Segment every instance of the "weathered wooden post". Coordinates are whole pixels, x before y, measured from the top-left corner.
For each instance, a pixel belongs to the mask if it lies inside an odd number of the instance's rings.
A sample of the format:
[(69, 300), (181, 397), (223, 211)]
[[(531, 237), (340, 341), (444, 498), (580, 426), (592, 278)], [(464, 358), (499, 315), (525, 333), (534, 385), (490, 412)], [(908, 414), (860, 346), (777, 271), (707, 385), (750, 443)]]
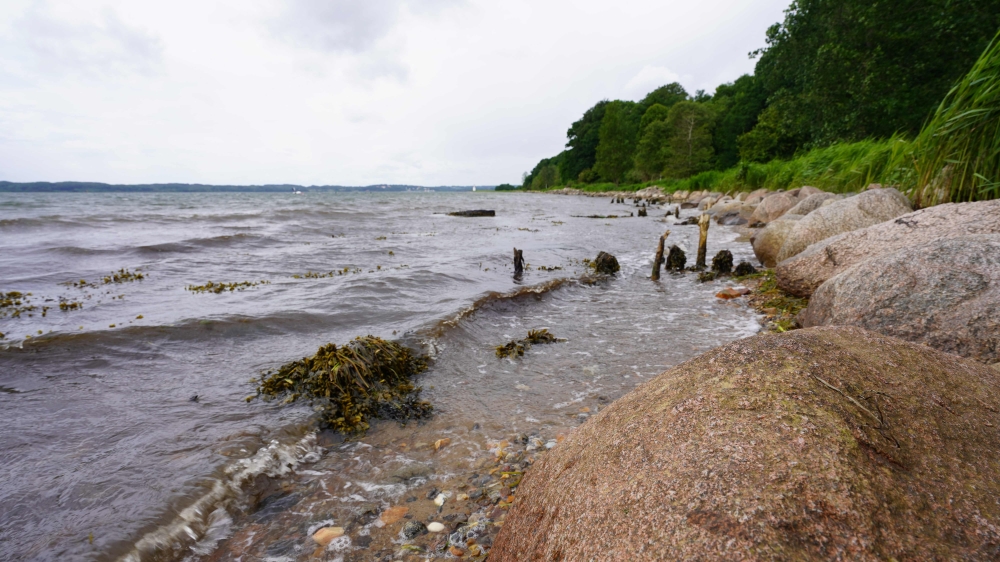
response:
[(518, 250), (515, 246), (513, 259), (514, 265), (514, 276), (521, 276), (523, 272), (524, 262), (522, 250)]
[(651, 279), (655, 281), (659, 280), (661, 264), (664, 260), (664, 247), (666, 238), (669, 236), (670, 232), (668, 229), (659, 239), (658, 248), (655, 257), (652, 272)]
[(707, 241), (708, 233), (710, 222), (710, 214), (704, 213), (698, 218), (698, 224), (700, 231), (699, 243), (696, 264), (696, 269), (702, 269), (706, 267)]
[(677, 205), (675, 208), (675, 218), (678, 219), (680, 218), (680, 212), (681, 206), (682, 205), (678, 204)]

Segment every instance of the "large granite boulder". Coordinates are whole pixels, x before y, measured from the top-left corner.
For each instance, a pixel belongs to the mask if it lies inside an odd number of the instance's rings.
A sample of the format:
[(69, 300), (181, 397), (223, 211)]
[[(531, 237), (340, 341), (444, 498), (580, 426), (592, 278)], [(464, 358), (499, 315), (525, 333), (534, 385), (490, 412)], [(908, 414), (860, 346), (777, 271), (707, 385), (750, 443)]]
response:
[(753, 191), (749, 193), (744, 201), (749, 204), (759, 204), (762, 200), (768, 196), (774, 194), (770, 190), (761, 188)]
[(781, 193), (776, 193), (765, 198), (759, 203), (750, 219), (751, 224), (759, 222), (766, 223), (770, 223), (784, 214), (798, 202), (796, 195), (786, 192)]
[(809, 246), (803, 252), (778, 264), (775, 270), (778, 286), (785, 291), (796, 296), (809, 296), (826, 280), (863, 260), (904, 248), (938, 239), (973, 234), (1000, 233), (1000, 200), (970, 203), (945, 204), (919, 210), (876, 225), (831, 237)]
[(797, 204), (786, 212), (792, 214), (806, 215), (822, 206), (825, 201), (844, 198), (843, 196), (836, 194), (824, 192), (820, 192), (811, 194), (799, 200)]
[(769, 223), (762, 229), (751, 237), (751, 242), (754, 252), (760, 263), (769, 268), (774, 267), (777, 262), (777, 256), (784, 244), (787, 237), (797, 222), (803, 218), (802, 216), (787, 214)]
[(1000, 555), (1000, 420), (1000, 374), (991, 367), (918, 345), (855, 328), (837, 327), (758, 335), (724, 345), (659, 375), (596, 414), (538, 462), (526, 475), (490, 555), (491, 562), (610, 560), (772, 561), (777, 560), (996, 560)]
[(788, 236), (777, 257), (778, 263), (800, 253), (810, 245), (835, 235), (871, 226), (900, 216), (912, 212), (912, 207), (905, 196), (893, 188), (886, 188), (866, 191), (858, 195), (835, 202), (826, 206), (822, 206), (807, 215), (799, 222)]
[(945, 351), (989, 363), (1000, 361), (1000, 234), (980, 234), (940, 239), (864, 260), (826, 281), (813, 294), (808, 307), (799, 317), (803, 326), (852, 325), (923, 344)]

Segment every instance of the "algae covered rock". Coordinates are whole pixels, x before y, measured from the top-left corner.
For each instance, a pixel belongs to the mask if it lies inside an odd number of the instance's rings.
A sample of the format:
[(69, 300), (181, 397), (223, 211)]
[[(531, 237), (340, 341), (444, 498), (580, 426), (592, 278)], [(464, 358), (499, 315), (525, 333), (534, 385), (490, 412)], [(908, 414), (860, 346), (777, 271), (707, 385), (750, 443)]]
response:
[(835, 235), (867, 227), (890, 220), (911, 212), (912, 208), (906, 197), (893, 188), (868, 190), (856, 196), (836, 201), (828, 205), (819, 207), (807, 215), (792, 229), (777, 256), (776, 261), (780, 262), (802, 252), (810, 245)]
[(620, 269), (617, 259), (611, 254), (601, 251), (597, 256), (593, 262), (593, 266), (598, 273), (613, 274), (617, 273)]
[(1000, 233), (1000, 199), (978, 202), (944, 204), (919, 210), (876, 225), (831, 237), (811, 245), (798, 255), (781, 262), (776, 267), (776, 275), (779, 287), (786, 292), (799, 296), (809, 296), (825, 281), (855, 264), (866, 259), (935, 240), (972, 234)]
[(533, 466), (526, 476), (491, 552), (491, 562), (538, 560), (993, 560), (1000, 555), (1000, 460), (996, 453), (1000, 448), (1000, 384), (996, 370), (959, 357), (857, 328), (837, 327), (759, 335), (727, 344), (663, 373), (597, 413)]
[(989, 363), (1000, 361), (1000, 234), (983, 234), (940, 239), (862, 261), (829, 279), (814, 292), (807, 308), (799, 317), (803, 326), (852, 325), (923, 344), (945, 351)]

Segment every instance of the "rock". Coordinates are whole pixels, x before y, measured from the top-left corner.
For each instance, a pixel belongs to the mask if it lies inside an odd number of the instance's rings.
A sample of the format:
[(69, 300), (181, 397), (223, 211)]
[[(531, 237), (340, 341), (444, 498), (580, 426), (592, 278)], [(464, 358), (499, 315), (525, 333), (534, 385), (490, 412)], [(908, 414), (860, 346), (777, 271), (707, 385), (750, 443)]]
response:
[(766, 198), (758, 204), (749, 220), (751, 224), (757, 222), (769, 223), (775, 220), (784, 214), (798, 202), (795, 196), (787, 193), (777, 193)]
[(809, 296), (825, 281), (860, 261), (904, 248), (940, 239), (972, 234), (1000, 233), (1000, 199), (969, 203), (945, 204), (922, 209), (876, 225), (831, 237), (810, 246), (801, 253), (778, 264), (775, 271), (778, 286), (784, 291), (797, 296)]
[(346, 531), (341, 527), (332, 527), (323, 527), (316, 531), (312, 536), (313, 540), (319, 545), (324, 547), (329, 545), (333, 540), (344, 535)]
[(786, 237), (790, 233), (796, 222), (803, 218), (799, 215), (786, 215), (768, 224), (751, 238), (751, 241), (755, 255), (764, 266), (769, 268), (775, 266), (777, 262), (777, 256), (785, 242)]
[(439, 533), (444, 531), (445, 527), (442, 523), (438, 522), (430, 522), (426, 527), (427, 531), (434, 533)]
[(749, 193), (745, 192), (740, 192), (733, 198), (737, 201), (741, 202), (745, 201)]
[(465, 552), (464, 550), (455, 546), (451, 546), (450, 548), (449, 546), (449, 553), (454, 556), (459, 557), (460, 557), (464, 556)]
[(414, 478), (425, 477), (433, 472), (432, 466), (418, 463), (412, 463), (400, 467), (393, 471), (389, 476), (393, 479), (399, 481), (406, 481)]
[(812, 194), (800, 200), (797, 204), (787, 211), (790, 214), (806, 215), (819, 208), (827, 201), (843, 199), (840, 195), (824, 192)]
[(789, 234), (775, 261), (780, 262), (802, 252), (810, 245), (835, 235), (871, 226), (910, 213), (912, 209), (906, 197), (893, 188), (866, 191), (854, 197), (837, 201), (827, 206), (818, 208), (798, 222)]
[(445, 438), (434, 441), (434, 447), (435, 451), (439, 450), (444, 447), (448, 446), (451, 442), (451, 438)]
[(452, 212), (448, 213), (450, 216), (467, 217), (495, 217), (495, 210), (481, 210), (473, 210)]
[(715, 215), (714, 218), (718, 224), (722, 225), (733, 226), (748, 224), (748, 219), (742, 216), (739, 210), (734, 210), (724, 213)]
[(697, 274), (698, 281), (703, 283), (715, 280), (718, 276), (718, 273), (714, 271), (704, 271)]
[(758, 205), (757, 203), (749, 203), (745, 202), (740, 209), (739, 213), (740, 217), (746, 219), (749, 223), (749, 220), (752, 216), (756, 209)]
[(716, 203), (716, 199), (710, 196), (701, 200), (697, 206), (698, 210), (706, 211), (712, 206)]
[(428, 532), (429, 528), (419, 521), (409, 521), (404, 524), (399, 534), (406, 540), (411, 540)]
[(734, 271), (734, 275), (740, 277), (753, 274), (757, 272), (756, 268), (750, 263), (746, 261), (741, 261), (736, 267)]
[(728, 250), (721, 250), (714, 256), (712, 261), (711, 270), (719, 274), (728, 274), (732, 272), (733, 260), (732, 253)]
[(598, 273), (614, 274), (620, 270), (619, 264), (616, 258), (612, 255), (602, 251), (599, 253), (594, 261), (595, 268)]
[(749, 292), (749, 290), (744, 288), (739, 289), (730, 287), (727, 287), (715, 295), (718, 298), (728, 300), (735, 298), (741, 297)]
[(767, 189), (759, 189), (749, 193), (745, 199), (744, 202), (749, 205), (750, 204), (756, 205), (760, 203), (764, 199), (768, 196), (774, 193)]
[(380, 520), (387, 525), (395, 523), (402, 519), (408, 512), (409, 508), (402, 506), (395, 506), (387, 509), (380, 514)]
[(810, 186), (803, 186), (798, 188), (796, 196), (800, 202), (809, 197), (813, 195), (827, 193), (822, 190), (818, 188)]
[(742, 207), (744, 203), (730, 199), (718, 201), (708, 209), (707, 212), (712, 215), (717, 215), (722, 213), (726, 213), (734, 211), (738, 212)]
[(1000, 234), (980, 234), (941, 239), (868, 259), (854, 265), (826, 281), (813, 294), (808, 307), (798, 319), (804, 326), (849, 325), (861, 327), (987, 363), (1000, 361)]
[(758, 335), (721, 346), (664, 373), (617, 400), (572, 433), (562, 445), (539, 460), (527, 474), (490, 553), (490, 561), (652, 559), (717, 561), (728, 560), (996, 560), (1000, 543), (1000, 469), (995, 458), (1000, 446), (1000, 376), (990, 367), (925, 347), (847, 326)]

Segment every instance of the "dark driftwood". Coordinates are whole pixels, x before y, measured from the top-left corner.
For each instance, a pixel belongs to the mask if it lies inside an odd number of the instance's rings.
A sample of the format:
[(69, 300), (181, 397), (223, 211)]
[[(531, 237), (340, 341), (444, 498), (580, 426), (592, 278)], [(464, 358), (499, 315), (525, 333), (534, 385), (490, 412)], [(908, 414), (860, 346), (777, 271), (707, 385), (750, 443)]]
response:
[(468, 217), (495, 217), (495, 210), (469, 210), (467, 211), (458, 211), (449, 213), (447, 214), (451, 216)]
[(700, 216), (698, 220), (698, 224), (700, 231), (699, 243), (695, 268), (700, 269), (706, 268), (707, 239), (710, 222), (710, 216), (706, 213)]
[(670, 232), (668, 229), (659, 239), (658, 248), (654, 260), (651, 278), (653, 281), (659, 280), (661, 264), (664, 260), (664, 246), (666, 238), (669, 236)]
[(523, 273), (524, 263), (525, 263), (523, 258), (522, 251), (514, 247), (514, 255), (513, 259), (514, 265), (514, 275), (519, 276)]

